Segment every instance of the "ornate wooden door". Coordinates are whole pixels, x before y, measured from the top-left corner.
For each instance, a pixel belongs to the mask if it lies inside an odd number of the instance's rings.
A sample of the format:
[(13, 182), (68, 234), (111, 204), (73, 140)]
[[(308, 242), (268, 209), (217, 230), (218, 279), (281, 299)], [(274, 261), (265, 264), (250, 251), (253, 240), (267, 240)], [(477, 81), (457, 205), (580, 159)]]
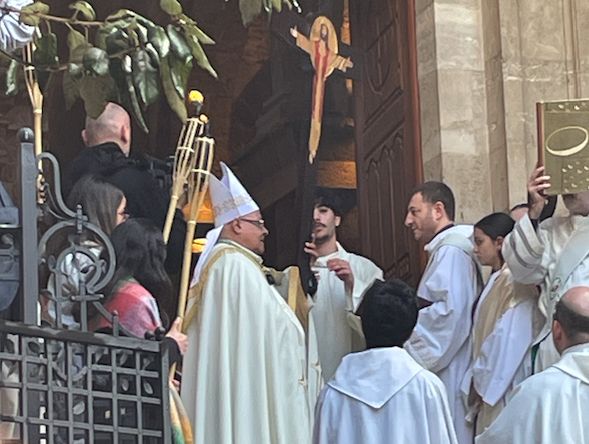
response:
[(386, 278), (399, 277), (416, 287), (421, 273), (421, 249), (404, 224), (409, 191), (422, 180), (415, 30), (415, 9), (413, 0), (350, 0), (350, 25), (352, 46), (364, 54), (362, 79), (354, 83), (358, 189), (359, 221), (362, 253), (376, 262), (384, 270)]

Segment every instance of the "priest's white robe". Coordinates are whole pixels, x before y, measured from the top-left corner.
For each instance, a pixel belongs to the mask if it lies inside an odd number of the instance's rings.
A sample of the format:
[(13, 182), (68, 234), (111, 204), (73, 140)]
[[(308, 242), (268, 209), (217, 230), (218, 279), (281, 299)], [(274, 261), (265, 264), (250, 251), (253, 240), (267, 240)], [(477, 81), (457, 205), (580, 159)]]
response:
[[(502, 249), (503, 256), (516, 281), (525, 284), (535, 284), (541, 286), (541, 294), (538, 307), (546, 319), (544, 327), (536, 339), (536, 343), (541, 342), (536, 361), (536, 371), (540, 371), (548, 367), (558, 360), (559, 356), (554, 347), (550, 333), (555, 304), (568, 289), (575, 286), (589, 286), (589, 218), (582, 216), (553, 217), (546, 220), (535, 230), (527, 213), (516, 224), (512, 232), (507, 236)], [(573, 269), (569, 276), (562, 282), (556, 282), (556, 269), (558, 259), (574, 233), (580, 230), (588, 234), (581, 238), (574, 239), (574, 244), (587, 243), (587, 255)]]
[(444, 385), (439, 378), (416, 363), (404, 349), (397, 347), (372, 349), (362, 352), (349, 354), (344, 358), (335, 375), (325, 386), (317, 403), (313, 439), (313, 444), (391, 444), (404, 443), (427, 444), (453, 444), (457, 443)]
[(478, 265), (471, 253), (474, 247), (470, 239), (473, 230), (472, 226), (458, 225), (440, 232), (425, 248), (430, 256), (428, 265), (420, 282), (417, 292), (419, 297), (432, 304), (420, 310), (416, 328), (404, 347), (417, 362), (437, 375), (445, 384), (448, 394), (448, 398), (458, 440), (462, 444), (471, 444), (473, 439), (473, 427), (466, 419), (467, 413), (460, 389), (464, 377), (470, 365), (472, 357), (471, 334), (473, 309), (481, 289), (481, 284)]
[(549, 368), (527, 379), (514, 390), (512, 398), (492, 425), (476, 439), (476, 444), (583, 444), (589, 442), (589, 344), (583, 344), (566, 350), (559, 361)]
[(198, 307), (197, 314), (190, 319), (192, 311), (187, 313), (189, 345), (183, 364), (182, 399), (193, 426), (195, 444), (304, 444), (311, 440), (312, 418), (307, 379), (308, 372), (305, 334), (299, 320), (275, 288), (268, 284), (266, 276), (261, 267), (261, 257), (234, 243), (220, 242), (213, 248), (195, 289)]
[[(317, 258), (312, 270), (317, 273), (319, 278), (318, 289), (314, 299), (315, 303), (311, 314), (315, 323), (318, 342), (319, 356), (325, 381), (331, 379), (344, 356), (353, 351), (358, 351), (365, 348), (360, 322), (355, 313), (362, 300), (364, 293), (376, 279), (383, 280), (383, 273), (373, 262), (366, 258), (348, 252), (337, 242), (337, 251), (329, 255)], [(354, 286), (352, 291), (347, 291), (344, 282), (338, 278), (334, 272), (327, 269), (327, 261), (338, 258), (349, 262), (354, 276)]]

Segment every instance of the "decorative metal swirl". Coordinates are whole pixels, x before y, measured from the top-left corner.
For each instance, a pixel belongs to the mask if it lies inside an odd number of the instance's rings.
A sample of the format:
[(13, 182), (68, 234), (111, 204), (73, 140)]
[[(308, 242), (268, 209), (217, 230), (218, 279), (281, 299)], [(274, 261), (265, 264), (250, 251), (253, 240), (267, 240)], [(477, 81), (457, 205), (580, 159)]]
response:
[[(41, 294), (52, 301), (55, 311), (56, 328), (63, 328), (63, 308), (65, 303), (80, 304), (80, 321), (79, 328), (83, 331), (89, 331), (88, 304), (92, 304), (101, 316), (105, 318), (112, 326), (114, 335), (135, 336), (118, 322), (117, 312), (109, 313), (100, 301), (103, 297), (102, 291), (112, 280), (116, 266), (115, 252), (108, 236), (97, 226), (89, 222), (80, 205), (73, 211), (67, 207), (61, 194), (61, 182), (60, 169), (57, 159), (50, 153), (45, 152), (36, 157), (41, 167), (42, 182), (41, 193), (44, 198), (43, 211), (55, 217), (58, 221), (49, 228), (40, 239), (38, 246), (39, 265), (47, 267), (49, 274), (48, 288), (41, 290)], [(69, 286), (71, 291), (66, 291), (68, 264), (77, 263), (77, 285)], [(68, 244), (56, 257), (47, 250), (52, 241), (63, 239), (67, 235)], [(54, 190), (53, 190), (43, 168), (43, 161), (49, 161), (52, 165)], [(87, 239), (92, 239), (92, 244), (84, 243)]]

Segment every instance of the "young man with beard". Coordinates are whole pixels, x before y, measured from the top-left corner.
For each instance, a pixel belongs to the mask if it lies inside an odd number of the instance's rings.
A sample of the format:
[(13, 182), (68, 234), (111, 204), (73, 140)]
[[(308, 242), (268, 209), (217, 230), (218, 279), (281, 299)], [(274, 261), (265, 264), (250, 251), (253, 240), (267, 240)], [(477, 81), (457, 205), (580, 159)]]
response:
[(341, 211), (339, 203), (334, 193), (326, 189), (318, 189), (316, 193), (316, 202), (314, 212), (314, 221), (313, 242), (307, 243), (306, 251), (311, 255), (311, 266), (319, 281), (312, 314), (316, 328), (319, 356), (325, 381), (330, 380), (344, 356), (353, 351), (364, 349), (364, 342), (359, 318), (355, 314), (362, 300), (364, 293), (376, 279), (383, 279), (383, 271), (368, 259), (346, 251), (337, 240), (336, 229), (341, 223)]
[(473, 252), (474, 246), (470, 238), (473, 232), (472, 225), (454, 225), (455, 205), (454, 195), (448, 186), (440, 182), (431, 181), (423, 184), (414, 189), (411, 195), (405, 225), (412, 230), (416, 240), (424, 244), (429, 257), (428, 262), (417, 291), (422, 306), (415, 329), (404, 347), (416, 361), (439, 377), (446, 386), (457, 437), (460, 444), (472, 444), (474, 433), (472, 427), (465, 419), (466, 413), (460, 390), (460, 384), (470, 364), (472, 355), (471, 336), (473, 310), (482, 287), (479, 266)]
[(515, 280), (523, 284), (539, 284), (541, 291), (539, 307), (546, 318), (545, 326), (535, 342), (535, 371), (539, 372), (550, 366), (560, 358), (550, 335), (555, 305), (563, 294), (569, 289), (576, 286), (585, 286), (589, 284), (589, 216), (589, 191), (563, 195), (563, 201), (570, 215), (563, 217), (552, 217), (540, 222), (542, 212), (545, 207), (547, 198), (545, 192), (550, 186), (550, 177), (544, 174), (545, 167), (541, 166), (535, 169), (528, 182), (529, 212), (518, 221), (514, 229), (505, 239), (502, 250), (506, 262)]

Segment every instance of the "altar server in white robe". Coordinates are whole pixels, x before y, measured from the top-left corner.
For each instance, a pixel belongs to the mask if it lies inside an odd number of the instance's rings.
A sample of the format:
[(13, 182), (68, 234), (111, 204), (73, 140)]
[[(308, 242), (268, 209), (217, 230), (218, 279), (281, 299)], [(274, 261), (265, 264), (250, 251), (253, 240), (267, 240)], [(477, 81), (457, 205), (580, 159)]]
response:
[(194, 444), (302, 444), (310, 442), (312, 431), (312, 411), (319, 389), (307, 362), (317, 362), (316, 353), (309, 348), (308, 359), (305, 332), (301, 323), (274, 285), (274, 274), (263, 266), (261, 255), (264, 251), (264, 240), (268, 233), (258, 207), (227, 166), (222, 163), (223, 177), (221, 181), (211, 176), (210, 189), (216, 228), (207, 234), (207, 245), (196, 267), (184, 322), (190, 344), (184, 359), (181, 397), (194, 427)]
[(514, 282), (501, 254), (502, 243), (514, 226), (515, 222), (510, 216), (504, 213), (494, 213), (478, 221), (474, 227), (474, 252), (481, 264), (492, 268), (492, 274), (480, 298), (475, 311), (473, 336), (473, 362), (463, 381), (462, 391), (469, 403), (469, 419), (476, 422), (475, 432), (477, 436), (487, 428), (503, 409), (513, 389), (520, 383), (532, 374), (531, 345), (542, 324), (543, 319), (537, 308), (538, 292), (536, 285), (525, 285)]
[(313, 242), (307, 243), (306, 250), (310, 255), (312, 268), (318, 279), (318, 289), (314, 299), (315, 303), (312, 312), (317, 335), (319, 355), (324, 379), (329, 380), (334, 374), (343, 357), (353, 351), (363, 350), (365, 346), (359, 318), (356, 313), (365, 291), (377, 279), (383, 280), (383, 271), (367, 258), (347, 252), (337, 240), (336, 229), (340, 225), (342, 218), (341, 202), (334, 191), (318, 187), (314, 212)]
[(394, 444), (398, 443), (447, 444), (457, 442), (449, 409), (445, 387), (439, 378), (419, 365), (402, 347), (416, 325), (418, 309), (415, 291), (401, 280), (395, 279), (387, 282), (376, 281), (366, 293), (361, 308), (361, 324), (366, 338), (367, 350), (347, 355), (332, 378), (324, 388), (317, 404), (313, 444)]
[(559, 356), (550, 337), (550, 330), (555, 304), (566, 290), (574, 286), (589, 285), (589, 208), (589, 192), (563, 195), (563, 201), (570, 214), (565, 217), (552, 217), (538, 224), (538, 219), (546, 203), (545, 190), (550, 187), (550, 177), (544, 174), (544, 167), (537, 167), (528, 181), (528, 192), (530, 203), (529, 213), (521, 218), (503, 245), (503, 256), (516, 281), (525, 284), (535, 284), (541, 287), (539, 307), (546, 319), (544, 327), (536, 339), (538, 350), (535, 365), (536, 373), (554, 364)]
[(461, 384), (472, 358), (471, 334), (473, 309), (482, 287), (479, 265), (473, 253), (473, 245), (471, 239), (473, 228), (468, 225), (454, 225), (455, 201), (451, 189), (443, 183), (431, 181), (418, 186), (411, 195), (405, 225), (412, 229), (415, 239), (426, 244), (425, 249), (429, 257), (428, 263), (417, 290), (417, 294), (422, 303), (416, 328), (404, 347), (416, 361), (440, 377), (447, 389), (449, 402), (459, 443), (471, 444), (474, 436), (472, 424), (466, 420), (466, 410), (460, 390)]
[(562, 356), (554, 365), (524, 381), (514, 391), (511, 399), (498, 417), (488, 429), (476, 439), (476, 444), (589, 444), (589, 287), (573, 287), (566, 292), (556, 304), (552, 331), (555, 348)]

